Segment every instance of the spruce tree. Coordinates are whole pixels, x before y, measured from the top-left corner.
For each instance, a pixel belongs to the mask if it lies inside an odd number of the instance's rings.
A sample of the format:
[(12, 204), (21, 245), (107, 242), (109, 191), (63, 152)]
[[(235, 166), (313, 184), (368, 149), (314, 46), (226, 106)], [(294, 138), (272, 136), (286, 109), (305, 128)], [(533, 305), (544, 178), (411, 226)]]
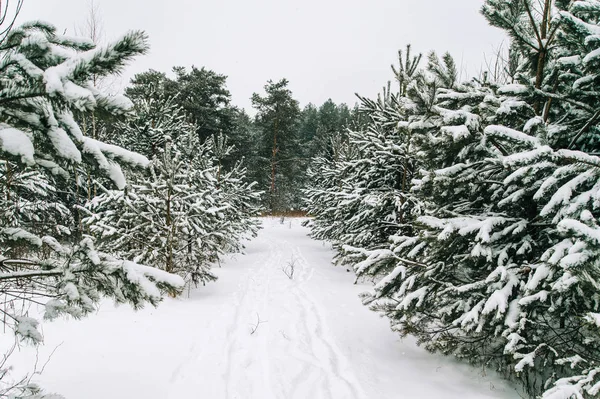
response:
[[(406, 83), (414, 78), (421, 56), (411, 56), (409, 46), (405, 54), (401, 53), (399, 70), (406, 71), (401, 78), (397, 77), (398, 91), (393, 93), (390, 84), (375, 101), (360, 97), (362, 117), (368, 121), (363, 128), (351, 129), (346, 133), (339, 133), (332, 137), (330, 150), (315, 162), (310, 181), (316, 182), (307, 191), (307, 209), (315, 218), (311, 233), (314, 238), (330, 240), (339, 251), (337, 259), (339, 263), (350, 263), (354, 265), (365, 258), (367, 252), (387, 248), (388, 237), (399, 228), (407, 234), (412, 234), (411, 222), (420, 207), (410, 192), (410, 184), (415, 172), (415, 160), (406, 126), (407, 110), (403, 108), (406, 101)], [(372, 269), (364, 265), (356, 271), (359, 276), (376, 276), (380, 273), (379, 266), (371, 261)], [(326, 176), (322, 180), (319, 175)]]
[[(190, 170), (187, 166), (187, 161), (181, 152), (173, 146), (170, 138), (166, 135), (163, 152), (153, 158), (148, 175), (138, 178), (136, 182), (124, 190), (109, 190), (94, 199), (87, 205), (92, 215), (83, 220), (97, 236), (103, 250), (132, 261), (156, 267), (170, 273), (176, 273), (195, 284), (210, 281), (216, 278), (210, 271), (210, 262), (216, 260), (219, 247), (217, 243), (219, 238), (214, 230), (215, 219), (218, 219), (218, 206), (211, 195), (214, 179), (214, 171)], [(202, 183), (207, 175), (210, 179), (208, 185)]]

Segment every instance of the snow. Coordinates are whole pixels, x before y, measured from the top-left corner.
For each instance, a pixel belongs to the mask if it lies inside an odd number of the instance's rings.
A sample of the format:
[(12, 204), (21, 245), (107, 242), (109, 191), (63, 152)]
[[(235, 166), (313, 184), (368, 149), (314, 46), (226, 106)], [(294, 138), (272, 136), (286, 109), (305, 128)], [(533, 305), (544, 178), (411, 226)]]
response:
[(185, 284), (183, 279), (179, 275), (171, 274), (166, 272), (152, 267), (141, 265), (128, 261), (124, 261), (123, 268), (127, 271), (129, 279), (132, 281), (140, 282), (145, 279), (148, 287), (142, 287), (145, 289), (153, 292), (156, 288), (155, 284), (150, 284), (150, 281), (146, 279), (150, 277), (153, 281), (158, 282), (166, 283), (172, 286), (183, 288)]
[(540, 141), (537, 137), (531, 136), (513, 129), (498, 125), (489, 125), (484, 130), (484, 134), (496, 137), (501, 138), (511, 139), (515, 141), (528, 144), (537, 147), (541, 145)]
[(570, 219), (565, 219), (558, 224), (558, 230), (561, 232), (572, 232), (578, 235), (592, 239), (597, 243), (600, 243), (600, 230), (595, 228), (590, 227), (576, 220)]
[[(261, 399), (276, 398), (294, 399), (443, 398), (447, 399), (518, 398), (517, 391), (489, 370), (475, 369), (446, 357), (431, 354), (417, 347), (413, 338), (401, 338), (391, 331), (387, 321), (361, 304), (359, 293), (373, 289), (371, 285), (352, 284), (355, 276), (344, 268), (330, 265), (334, 253), (327, 244), (309, 239), (300, 219), (286, 219), (282, 225), (278, 218), (266, 218), (257, 238), (247, 244), (246, 254), (229, 257), (215, 272), (219, 278), (217, 282), (186, 291), (181, 298), (168, 298), (157, 308), (148, 307), (136, 312), (125, 306), (116, 307), (105, 302), (96, 314), (80, 321), (60, 319), (42, 324), (46, 344), (39, 349), (39, 358), (42, 363), (56, 350), (42, 374), (34, 379), (48, 391), (63, 394), (68, 398), (111, 399), (228, 398)], [(35, 349), (23, 347), (10, 360), (15, 366), (15, 376), (30, 371), (35, 358)], [(295, 278), (289, 279), (280, 268), (293, 258), (296, 262)], [(4, 345), (12, 344), (11, 337), (4, 336)]]
[(112, 95), (103, 97), (103, 99), (109, 107), (120, 109), (125, 111), (132, 109), (134, 105), (130, 99), (122, 95)]
[(558, 64), (564, 67), (577, 66), (581, 61), (581, 57), (578, 55), (574, 55), (572, 56), (568, 56), (559, 58), (557, 61)]
[(38, 320), (28, 317), (16, 317), (16, 328), (15, 333), (23, 338), (32, 340), (34, 342), (40, 342), (44, 339), (37, 328), (39, 324)]
[(512, 166), (527, 163), (532, 163), (540, 158), (544, 157), (545, 155), (552, 154), (553, 150), (548, 146), (541, 146), (530, 151), (526, 151), (513, 154), (504, 158), (503, 163), (507, 166)]
[(588, 315), (586, 315), (585, 320), (591, 323), (597, 327), (600, 328), (600, 313), (588, 313)]
[(54, 162), (47, 160), (40, 159), (36, 159), (35, 161), (37, 165), (41, 166), (41, 167), (45, 168), (53, 174), (61, 177), (65, 180), (69, 178), (69, 173), (66, 171), (64, 169)]
[(555, 152), (560, 156), (576, 162), (580, 162), (598, 167), (600, 167), (600, 157), (594, 156), (595, 155), (590, 155), (584, 152), (564, 149), (561, 149)]
[(524, 355), (518, 354), (516, 354), (515, 358), (521, 358), (521, 359), (515, 366), (515, 371), (517, 372), (521, 372), (524, 370), (525, 366), (533, 367), (534, 365), (535, 353), (535, 351)]
[(48, 129), (47, 134), (56, 150), (58, 155), (69, 161), (80, 163), (82, 159), (81, 154), (74, 143), (69, 137), (67, 133), (63, 129), (53, 126)]
[(130, 151), (118, 146), (109, 144), (87, 137), (85, 137), (85, 141), (86, 145), (91, 147), (94, 146), (104, 153), (121, 161), (131, 165), (143, 167), (147, 167), (150, 163), (147, 157), (137, 153)]
[(499, 88), (499, 90), (498, 90), (500, 94), (511, 94), (513, 95), (526, 94), (529, 92), (529, 88), (527, 86), (520, 84), (508, 84)]
[(501, 106), (497, 109), (496, 114), (506, 116), (513, 114), (518, 113), (523, 109), (528, 109), (528, 103), (524, 101), (519, 101), (510, 99), (502, 102)]
[(8, 227), (6, 228), (0, 229), (0, 235), (2, 235), (7, 239), (15, 241), (19, 240), (23, 240), (28, 242), (33, 245), (38, 246), (38, 247), (42, 245), (42, 240), (35, 235), (30, 233), (23, 229), (17, 228)]
[(491, 294), (489, 298), (486, 302), (482, 312), (485, 315), (495, 311), (498, 318), (505, 313), (508, 307), (510, 298), (513, 290), (519, 283), (519, 279), (515, 276), (510, 276), (507, 282), (502, 288), (495, 291)]
[(535, 116), (527, 121), (523, 129), (525, 133), (532, 133), (533, 128), (544, 124), (544, 122), (542, 118), (538, 116)]
[(470, 136), (470, 132), (466, 125), (459, 125), (457, 126), (443, 126), (441, 129), (442, 134), (445, 134), (451, 136), (455, 142), (459, 141)]
[(544, 393), (543, 399), (573, 399), (571, 398), (580, 399), (584, 399), (579, 390), (576, 386), (572, 385), (561, 385), (553, 388)]
[(35, 164), (34, 155), (34, 149), (33, 144), (25, 132), (9, 127), (3, 124), (4, 125), (0, 125), (0, 150), (15, 156), (20, 157), (22, 162), (28, 165), (31, 165)]
[(592, 51), (585, 56), (583, 60), (584, 64), (587, 64), (593, 61), (594, 61), (600, 57), (600, 48), (599, 48)]
[(79, 110), (84, 111), (93, 107), (96, 108), (96, 101), (91, 91), (90, 91), (85, 88), (78, 85), (67, 79), (64, 84), (64, 93), (65, 99), (71, 103), (75, 108)]
[(393, 258), (393, 253), (389, 250), (385, 249), (369, 251), (366, 251), (363, 249), (352, 247), (348, 245), (345, 245), (342, 247), (345, 252), (353, 252), (362, 254), (368, 257), (366, 259), (354, 265), (354, 269), (357, 275), (361, 275), (373, 265), (382, 261), (389, 258)]
[(588, 181), (596, 178), (596, 170), (591, 169), (576, 176), (560, 187), (552, 196), (546, 205), (540, 210), (540, 215), (543, 216), (550, 214), (555, 209), (562, 205), (568, 205), (571, 200), (573, 195), (579, 188), (581, 186)]

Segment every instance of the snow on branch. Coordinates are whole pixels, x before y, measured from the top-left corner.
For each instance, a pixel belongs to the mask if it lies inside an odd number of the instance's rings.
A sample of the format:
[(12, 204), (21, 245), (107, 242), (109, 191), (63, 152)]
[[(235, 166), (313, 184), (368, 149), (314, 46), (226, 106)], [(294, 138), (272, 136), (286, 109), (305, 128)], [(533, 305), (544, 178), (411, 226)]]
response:
[(542, 145), (540, 141), (537, 137), (531, 136), (521, 132), (504, 126), (496, 125), (489, 125), (484, 130), (484, 134), (495, 138), (502, 139), (506, 139), (527, 145), (530, 147), (539, 147)]
[(120, 161), (128, 164), (134, 166), (146, 167), (151, 163), (146, 156), (130, 151), (118, 146), (106, 143), (87, 137), (86, 136), (85, 141), (86, 145), (91, 147), (92, 145), (97, 147), (101, 151), (109, 156), (114, 158)]
[(24, 164), (31, 165), (35, 164), (34, 155), (34, 149), (33, 144), (26, 133), (20, 130), (1, 123), (0, 128), (0, 151), (7, 153), (14, 156), (19, 157)]

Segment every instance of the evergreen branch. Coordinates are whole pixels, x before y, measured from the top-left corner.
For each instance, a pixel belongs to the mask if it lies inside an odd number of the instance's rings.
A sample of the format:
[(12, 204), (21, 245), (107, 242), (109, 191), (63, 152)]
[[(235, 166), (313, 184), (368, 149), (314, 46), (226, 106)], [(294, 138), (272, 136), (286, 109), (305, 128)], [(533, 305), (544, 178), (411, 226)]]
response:
[(1, 97), (0, 95), (0, 104), (4, 104), (13, 101), (38, 97), (43, 97), (47, 95), (47, 93), (43, 92), (33, 92), (29, 93), (17, 96), (9, 97)]
[(571, 140), (568, 146), (569, 149), (572, 149), (575, 144), (580, 137), (594, 124), (595, 124), (600, 116), (600, 109), (598, 109), (588, 121)]
[(565, 96), (560, 95), (548, 92), (544, 90), (538, 88), (534, 88), (534, 93), (537, 94), (569, 103), (589, 112), (594, 112), (594, 108), (586, 104), (572, 99)]
[[(47, 277), (63, 275), (65, 270), (55, 269), (53, 270), (40, 270), (28, 271), (5, 273), (0, 273), (0, 281), (8, 280), (21, 279), (26, 278), (24, 279), (29, 279), (37, 277)], [(33, 263), (25, 263), (30, 265)]]
[(528, 0), (523, 0), (523, 3), (525, 7), (526, 12), (529, 18), (531, 26), (532, 27), (539, 44), (540, 48), (541, 49), (543, 45), (542, 42), (542, 37), (541, 37), (537, 26), (534, 18), (531, 11)]

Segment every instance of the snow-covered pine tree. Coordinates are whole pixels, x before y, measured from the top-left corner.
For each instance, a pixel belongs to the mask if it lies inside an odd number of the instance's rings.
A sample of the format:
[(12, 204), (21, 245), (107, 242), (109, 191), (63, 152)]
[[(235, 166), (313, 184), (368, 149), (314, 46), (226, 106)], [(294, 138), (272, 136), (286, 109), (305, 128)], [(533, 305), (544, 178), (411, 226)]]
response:
[(524, 193), (524, 197), (536, 205), (534, 236), (542, 254), (530, 260), (531, 266), (518, 303), (521, 328), (514, 327), (511, 336), (515, 342), (514, 355), (519, 361), (516, 368), (544, 375), (545, 369), (553, 372), (544, 382), (544, 397), (553, 398), (582, 397), (597, 397), (600, 393), (600, 344), (597, 324), (599, 289), (598, 245), (594, 238), (597, 227), (598, 213), (598, 133), (598, 41), (600, 1), (583, 1), (563, 2), (557, 1), (552, 11), (557, 33), (552, 52), (548, 58), (541, 87), (532, 82), (526, 87), (544, 100), (543, 111), (523, 127), (521, 131), (537, 137), (528, 150), (514, 153), (504, 160), (505, 166), (513, 172), (506, 186), (507, 196), (517, 192), (517, 185)]
[[(374, 101), (361, 97), (361, 111), (368, 121), (364, 128), (347, 132), (349, 144), (339, 142), (334, 145), (334, 160), (321, 159), (314, 165), (320, 168), (311, 172), (315, 185), (307, 190), (307, 209), (315, 218), (311, 233), (313, 237), (331, 241), (339, 251), (338, 263), (354, 263), (365, 258), (365, 251), (387, 247), (388, 237), (394, 232), (402, 231), (406, 234), (411, 234), (412, 228), (410, 222), (418, 208), (409, 192), (411, 180), (415, 171), (415, 163), (406, 126), (407, 109), (405, 105), (406, 94), (410, 82), (415, 78), (421, 56), (412, 57), (408, 46), (405, 56), (399, 51), (399, 66), (393, 68), (398, 88), (397, 93), (392, 93), (390, 86)], [(359, 276), (376, 276), (380, 268), (371, 262), (372, 268), (364, 267), (356, 271)]]
[[(428, 170), (414, 188), (426, 203), (426, 216), (419, 218), (420, 237), (394, 237), (390, 258), (395, 258), (397, 267), (375, 287), (375, 293), (365, 300), (388, 315), (398, 332), (415, 334), (427, 348), (493, 366), (522, 381), (528, 393), (549, 398), (596, 397), (600, 391), (598, 376), (598, 274), (596, 230), (597, 159), (595, 155), (597, 122), (596, 57), (599, 8), (598, 1), (544, 2), (540, 5), (525, 1), (486, 1), (484, 13), (491, 23), (510, 31), (520, 62), (515, 83), (494, 89), (493, 85), (456, 87), (442, 90), (434, 97), (432, 110), (441, 116), (441, 124), (428, 117), (433, 132), (419, 143)], [(466, 133), (456, 152), (438, 139), (446, 132), (458, 133)]]
[[(63, 203), (58, 195), (55, 183), (55, 178), (46, 174), (34, 167), (27, 167), (14, 162), (0, 160), (0, 210), (0, 225), (5, 227), (24, 228), (30, 232), (39, 235), (53, 235), (62, 236), (71, 234), (70, 227), (72, 223), (72, 215), (70, 211)], [(27, 246), (24, 250), (26, 255)]]
[(311, 183), (304, 191), (304, 209), (314, 218), (306, 223), (311, 227), (311, 236), (317, 239), (336, 242), (338, 238), (338, 233), (345, 223), (345, 219), (337, 219), (336, 216), (343, 194), (340, 189), (343, 182), (343, 177), (340, 173), (344, 163), (356, 158), (358, 154), (355, 148), (339, 135), (331, 138), (332, 158), (324, 156), (313, 158), (311, 166), (307, 172), (307, 180)]
[[(150, 265), (180, 275), (195, 284), (214, 280), (215, 276), (210, 270), (211, 264), (225, 253), (241, 249), (241, 239), (246, 235), (255, 235), (258, 224), (253, 218), (258, 212), (257, 203), (260, 195), (245, 180), (245, 170), (240, 164), (229, 170), (223, 169), (222, 160), (232, 151), (222, 135), (200, 144), (194, 125), (183, 121), (181, 108), (172, 106), (171, 100), (158, 97), (150, 100), (140, 99), (136, 105), (140, 112), (123, 125), (123, 140), (139, 143), (139, 150), (154, 152), (149, 173), (132, 175), (132, 183), (124, 190), (106, 190), (87, 204), (88, 215), (84, 222), (98, 238), (101, 246), (105, 251), (138, 262)], [(171, 135), (177, 137), (177, 144), (172, 140)]]
[[(365, 295), (365, 302), (390, 317), (393, 329), (403, 334), (413, 334), (430, 350), (455, 355), (476, 363), (501, 365), (502, 351), (498, 352), (499, 339), (505, 319), (496, 316), (507, 312), (519, 268), (512, 267), (531, 245), (518, 217), (506, 217), (497, 191), (502, 190), (504, 171), (501, 157), (508, 155), (505, 143), (498, 143), (498, 137), (483, 135), (484, 124), (506, 117), (505, 110), (492, 85), (478, 83), (458, 84), (454, 78), (453, 63), (447, 55), (442, 61), (431, 55), (427, 70), (409, 88), (408, 97), (415, 113), (409, 117), (407, 127), (411, 133), (421, 169), (420, 177), (414, 180), (412, 190), (424, 204), (424, 215), (416, 219), (417, 236), (393, 235), (388, 253), (371, 253), (364, 263), (384, 261), (396, 266), (376, 285), (373, 295)], [(511, 118), (524, 120), (518, 112), (509, 112)], [(509, 239), (501, 242), (506, 235)]]
[[(95, 198), (87, 206), (92, 214), (83, 221), (97, 237), (101, 247), (105, 251), (136, 262), (153, 266), (171, 273), (176, 273), (194, 283), (204, 283), (216, 278), (210, 270), (210, 262), (215, 260), (219, 253), (219, 241), (221, 237), (215, 231), (214, 227), (220, 216), (216, 202), (212, 194), (216, 181), (214, 168), (199, 170), (189, 169), (189, 162), (172, 142), (167, 135), (161, 139), (165, 141), (165, 147), (161, 154), (153, 159), (148, 175), (138, 177), (135, 182), (123, 190), (109, 190)], [(204, 148), (200, 147), (195, 149), (202, 155)]]
[(239, 252), (243, 247), (242, 242), (244, 238), (255, 237), (260, 223), (256, 218), (261, 212), (260, 201), (262, 193), (256, 189), (257, 182), (249, 182), (247, 178), (247, 170), (243, 159), (235, 163), (229, 168), (224, 167), (229, 155), (235, 152), (234, 146), (228, 144), (228, 138), (221, 133), (210, 138), (212, 161), (217, 167), (217, 184), (215, 192), (217, 203), (228, 204), (222, 211), (225, 220), (220, 222), (219, 227), (225, 239), (223, 247), (226, 252)]
[(117, 135), (110, 140), (116, 144), (137, 152), (151, 159), (163, 153), (165, 146), (165, 138), (170, 137), (173, 142), (177, 143), (180, 135), (195, 127), (186, 121), (186, 116), (182, 108), (176, 104), (174, 98), (167, 97), (159, 90), (150, 85), (148, 89), (150, 93), (146, 96), (135, 99), (134, 104), (134, 110), (135, 116), (117, 124), (116, 129)]
[[(127, 113), (131, 104), (122, 97), (110, 97), (88, 85), (90, 74), (105, 75), (119, 71), (129, 59), (147, 50), (145, 35), (140, 32), (132, 32), (110, 45), (98, 49), (88, 41), (58, 35), (53, 26), (37, 21), (11, 30), (0, 45), (0, 155), (2, 159), (2, 189), (5, 200), (8, 193), (17, 194), (8, 202), (18, 204), (35, 196), (51, 207), (53, 193), (47, 173), (58, 178), (69, 178), (78, 165), (86, 163), (121, 187), (126, 183), (118, 162), (145, 166), (149, 161), (141, 155), (85, 137), (73, 117), (73, 111), (100, 110), (113, 114)], [(44, 317), (49, 319), (65, 314), (81, 317), (94, 310), (94, 305), (104, 296), (138, 307), (149, 301), (155, 305), (161, 298), (161, 288), (176, 292), (183, 287), (183, 281), (178, 277), (97, 251), (92, 238), (84, 236), (80, 242), (65, 241), (57, 234), (50, 234), (50, 229), (29, 229), (27, 225), (32, 215), (16, 210), (0, 227), (0, 240), (3, 248), (0, 254), (0, 290), (6, 297), (2, 311), (17, 337), (39, 343), (42, 339), (36, 319), (24, 315), (24, 309), (11, 303), (26, 301), (45, 303)], [(6, 395), (20, 395), (33, 389), (17, 385), (1, 392)], [(35, 191), (43, 187), (48, 190), (45, 198)], [(27, 190), (17, 185), (27, 181)], [(9, 375), (2, 370), (3, 379)]]

